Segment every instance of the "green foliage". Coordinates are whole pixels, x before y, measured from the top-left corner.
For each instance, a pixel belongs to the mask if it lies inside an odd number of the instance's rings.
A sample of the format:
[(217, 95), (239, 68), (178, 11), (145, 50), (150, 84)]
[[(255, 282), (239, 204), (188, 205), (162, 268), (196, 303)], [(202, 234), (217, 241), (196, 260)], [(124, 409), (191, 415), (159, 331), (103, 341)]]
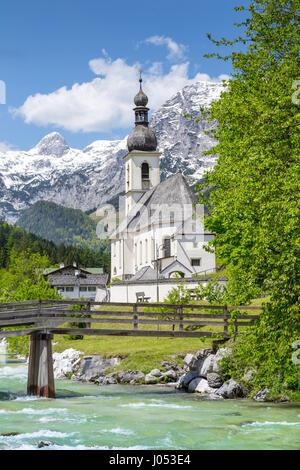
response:
[[(68, 326), (71, 328), (73, 327), (76, 328), (86, 328), (86, 323), (84, 322), (76, 323), (78, 322), (69, 322)], [(80, 311), (85, 309), (85, 304), (79, 304), (75, 305), (71, 305), (68, 310), (75, 311)], [(65, 338), (69, 340), (82, 340), (84, 336), (82, 335), (78, 335), (72, 334), (70, 335), (66, 335)], [(67, 316), (70, 317), (81, 318), (85, 317), (85, 315), (77, 314), (71, 314)]]
[[(0, 271), (0, 302), (8, 302), (43, 299), (57, 299), (61, 297), (57, 293), (44, 278), (39, 274), (41, 270), (49, 266), (49, 258), (45, 255), (41, 255), (38, 253), (31, 253), (27, 250), (16, 255), (15, 250), (12, 254), (12, 261), (8, 271), (4, 270)], [(15, 337), (7, 338), (10, 350), (23, 355), (28, 355), (29, 341), (27, 336), (22, 337)], [(30, 328), (31, 324), (26, 326), (6, 328), (4, 330), (12, 330)]]
[[(213, 243), (226, 268), (229, 281), (226, 293), (227, 302), (248, 303), (250, 299), (266, 293), (270, 293), (270, 301), (266, 306), (258, 326), (248, 335), (243, 337), (235, 344), (233, 357), (227, 361), (227, 371), (238, 377), (247, 368), (256, 367), (254, 383), (255, 388), (267, 385), (276, 392), (283, 388), (285, 380), (297, 381), (300, 368), (291, 362), (291, 343), (300, 336), (300, 323), (298, 290), (299, 254), (299, 104), (295, 98), (295, 84), (299, 76), (299, 0), (254, 0), (250, 3), (247, 20), (239, 25), (244, 33), (235, 40), (212, 40), (216, 45), (230, 47), (240, 43), (247, 45), (223, 59), (231, 58), (234, 73), (219, 101), (213, 103), (209, 111), (210, 119), (216, 119), (219, 124), (214, 136), (219, 143), (209, 152), (219, 156), (218, 162), (211, 172), (205, 175), (209, 184), (215, 188), (210, 195), (210, 216), (206, 221), (206, 227), (218, 234)], [(207, 116), (208, 111), (201, 109), (202, 116)]]

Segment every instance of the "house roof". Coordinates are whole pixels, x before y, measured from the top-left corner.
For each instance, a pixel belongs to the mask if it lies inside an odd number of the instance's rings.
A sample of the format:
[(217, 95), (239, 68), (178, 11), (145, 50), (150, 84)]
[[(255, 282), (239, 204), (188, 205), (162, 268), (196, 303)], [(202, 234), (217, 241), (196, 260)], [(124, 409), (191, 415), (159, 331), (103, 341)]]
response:
[(108, 274), (87, 274), (83, 276), (78, 276), (58, 273), (56, 274), (50, 274), (47, 279), (49, 283), (53, 286), (73, 286), (77, 282), (83, 286), (106, 286), (108, 279)]
[(43, 276), (47, 276), (51, 273), (63, 273), (63, 271), (68, 270), (73, 268), (74, 272), (79, 270), (81, 272), (89, 274), (103, 274), (103, 268), (83, 268), (72, 265), (67, 265), (62, 267), (56, 268), (47, 268), (43, 270)]
[(170, 176), (156, 186), (152, 188), (144, 194), (142, 196), (130, 212), (127, 218), (120, 225), (110, 237), (115, 238), (123, 232), (127, 231), (131, 231), (135, 232), (139, 226), (144, 226), (161, 223), (160, 222), (170, 224), (170, 218), (171, 212), (174, 212), (174, 222), (181, 223), (186, 218), (190, 216), (189, 212), (186, 216), (186, 208), (189, 207), (191, 211), (193, 207), (197, 202), (197, 197), (189, 186), (184, 176), (180, 172)]

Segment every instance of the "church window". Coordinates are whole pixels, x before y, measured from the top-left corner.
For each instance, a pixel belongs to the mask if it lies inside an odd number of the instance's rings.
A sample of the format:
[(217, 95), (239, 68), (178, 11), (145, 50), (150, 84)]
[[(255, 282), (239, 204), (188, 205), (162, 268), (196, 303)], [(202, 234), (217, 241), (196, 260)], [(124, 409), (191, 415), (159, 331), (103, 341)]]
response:
[(199, 258), (193, 258), (195, 259), (191, 259), (191, 265), (194, 266), (199, 267), (201, 264), (201, 259)]
[(171, 255), (171, 241), (170, 237), (166, 237), (164, 238), (163, 247), (164, 253), (164, 257), (170, 257)]
[(148, 239), (146, 239), (145, 242), (145, 261), (147, 264), (148, 260)]
[(139, 259), (141, 265), (142, 263), (142, 241), (140, 241), (140, 261)]
[(171, 211), (170, 214), (170, 226), (174, 226), (174, 223), (175, 215), (173, 211)]
[(141, 168), (142, 174), (142, 180), (149, 180), (149, 164), (144, 162), (144, 164), (143, 162)]
[(153, 237), (151, 240), (151, 259), (152, 261), (155, 260), (155, 243)]
[(121, 241), (117, 242), (119, 243), (119, 268), (123, 267), (122, 266), (122, 246)]

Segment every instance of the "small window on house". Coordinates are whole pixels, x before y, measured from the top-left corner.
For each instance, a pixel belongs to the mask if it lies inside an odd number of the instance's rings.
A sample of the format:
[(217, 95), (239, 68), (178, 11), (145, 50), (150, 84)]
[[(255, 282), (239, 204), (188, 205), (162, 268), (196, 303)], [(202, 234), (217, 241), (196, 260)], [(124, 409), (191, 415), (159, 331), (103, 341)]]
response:
[(80, 287), (80, 291), (82, 292), (86, 292), (87, 291), (87, 287)]
[(88, 287), (88, 291), (91, 292), (95, 292), (96, 291), (96, 287)]
[(65, 291), (65, 288), (63, 287), (57, 287), (57, 290), (63, 292)]
[(74, 287), (66, 287), (66, 292), (73, 292), (74, 291)]
[(194, 266), (200, 266), (201, 264), (201, 259), (199, 258), (193, 258), (195, 259), (191, 259), (191, 265)]

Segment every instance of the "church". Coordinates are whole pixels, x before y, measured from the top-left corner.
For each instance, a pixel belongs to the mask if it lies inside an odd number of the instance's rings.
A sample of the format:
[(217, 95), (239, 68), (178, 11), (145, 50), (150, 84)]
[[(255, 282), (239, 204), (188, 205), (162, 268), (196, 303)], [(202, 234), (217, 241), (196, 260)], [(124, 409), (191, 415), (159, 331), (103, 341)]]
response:
[[(198, 197), (189, 185), (185, 177), (179, 172), (160, 182), (160, 153), (157, 148), (157, 140), (155, 134), (149, 127), (148, 112), (148, 98), (142, 89), (142, 77), (139, 78), (140, 88), (134, 99), (135, 126), (130, 133), (127, 140), (128, 152), (124, 157), (125, 179), (124, 216), (116, 230), (111, 235), (111, 301), (120, 301), (120, 290), (114, 288), (126, 284), (134, 294), (142, 284), (147, 298), (151, 283), (162, 283), (166, 284), (167, 280), (188, 279), (195, 278), (206, 272), (215, 270), (215, 254), (206, 250), (207, 242), (213, 239), (214, 234), (204, 230), (203, 219), (203, 206), (197, 205)], [(127, 294), (127, 301), (136, 301), (135, 296)], [(150, 295), (152, 301), (158, 300)], [(169, 282), (169, 286), (174, 286), (173, 282)]]

